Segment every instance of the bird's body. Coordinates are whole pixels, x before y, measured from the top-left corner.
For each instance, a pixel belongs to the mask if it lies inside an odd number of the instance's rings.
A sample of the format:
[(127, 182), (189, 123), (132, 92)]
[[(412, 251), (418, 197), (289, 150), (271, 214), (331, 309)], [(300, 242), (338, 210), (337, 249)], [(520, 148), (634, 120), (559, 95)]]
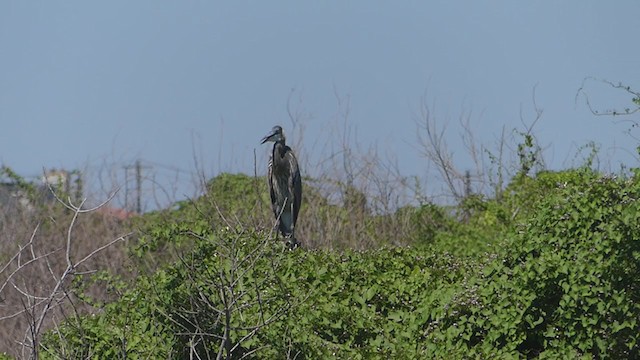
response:
[(275, 142), (274, 144), (268, 166), (268, 178), (272, 208), (279, 231), (286, 239), (290, 247), (294, 247), (298, 245), (295, 235), (295, 228), (301, 203), (302, 193), (301, 177), (296, 157), (290, 147), (286, 145), (283, 132), (281, 126), (275, 126), (270, 133), (262, 139), (262, 143), (269, 141)]

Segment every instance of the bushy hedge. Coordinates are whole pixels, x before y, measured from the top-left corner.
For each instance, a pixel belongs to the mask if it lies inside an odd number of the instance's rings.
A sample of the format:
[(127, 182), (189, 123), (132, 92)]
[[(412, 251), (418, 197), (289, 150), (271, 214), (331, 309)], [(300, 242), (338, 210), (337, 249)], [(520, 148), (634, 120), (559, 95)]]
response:
[(439, 349), (448, 349), (457, 354), (477, 354), (483, 357), (508, 356), (558, 358), (575, 358), (582, 356), (597, 358), (636, 358), (640, 355), (638, 346), (640, 309), (640, 287), (636, 278), (640, 263), (640, 188), (637, 177), (627, 180), (584, 174), (584, 181), (557, 183), (532, 211), (532, 216), (506, 240), (504, 254), (484, 268), (481, 276), (473, 281), (477, 305), (458, 304), (448, 313), (430, 339)]
[[(430, 224), (420, 230), (433, 240), (426, 246), (356, 251), (305, 250), (287, 251), (265, 231), (217, 228), (213, 230), (207, 217), (216, 215), (212, 209), (192, 212), (191, 218), (174, 222), (158, 221), (149, 233), (159, 243), (187, 237), (194, 244), (178, 261), (147, 277), (142, 277), (118, 301), (106, 305), (98, 315), (68, 321), (57, 333), (50, 333), (43, 345), (42, 354), (70, 357), (113, 358), (126, 354), (128, 358), (187, 358), (195, 352), (202, 358), (218, 356), (268, 358), (524, 358), (639, 358), (640, 285), (636, 278), (640, 268), (640, 185), (637, 176), (627, 180), (605, 177), (583, 169), (556, 176), (551, 174), (527, 181), (500, 203), (487, 202), (465, 223), (454, 225), (444, 212), (422, 209), (442, 217), (444, 226)], [(520, 206), (524, 208), (497, 228), (490, 222)], [(450, 251), (456, 247), (477, 246), (475, 251)], [(532, 193), (529, 205), (521, 193)], [(456, 243), (457, 234), (467, 239)]]
[[(236, 233), (230, 230), (206, 235), (202, 233), (197, 235), (195, 248), (177, 263), (149, 277), (143, 277), (119, 301), (106, 305), (100, 315), (70, 321), (55, 333), (50, 333), (43, 345), (52, 357), (89, 357), (98, 359), (125, 356), (129, 358), (188, 358), (190, 349), (205, 357), (217, 353), (227, 325), (234, 356), (251, 353), (254, 358), (278, 358), (288, 354), (302, 358), (360, 358), (378, 354), (394, 355), (425, 353), (424, 333), (434, 312), (440, 314), (459, 292), (468, 265), (451, 256), (426, 255), (417, 249), (390, 248), (366, 252), (284, 251), (281, 244), (270, 240), (265, 243), (266, 233)], [(228, 309), (232, 318), (228, 324), (220, 318), (220, 310)], [(224, 301), (236, 302), (229, 307)]]

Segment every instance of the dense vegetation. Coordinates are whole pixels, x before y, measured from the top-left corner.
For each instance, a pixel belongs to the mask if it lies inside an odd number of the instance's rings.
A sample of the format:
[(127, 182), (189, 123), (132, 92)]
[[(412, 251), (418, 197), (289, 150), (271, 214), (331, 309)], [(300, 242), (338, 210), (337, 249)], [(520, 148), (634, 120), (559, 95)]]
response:
[[(40, 355), (44, 358), (198, 358), (230, 357), (315, 359), (320, 358), (638, 358), (639, 352), (640, 287), (636, 279), (640, 265), (640, 180), (638, 174), (617, 178), (584, 168), (515, 178), (499, 200), (470, 196), (456, 211), (431, 204), (400, 209), (394, 216), (409, 218), (411, 246), (383, 246), (367, 250), (300, 249), (286, 252), (267, 227), (242, 225), (256, 223), (254, 210), (237, 208), (236, 197), (216, 196), (215, 187), (223, 183), (257, 204), (261, 201), (251, 177), (224, 175), (212, 182), (212, 192), (194, 201), (184, 203), (174, 210), (145, 215), (138, 224), (143, 235), (130, 248), (136, 268), (146, 274), (132, 281), (104, 274), (93, 277), (118, 295), (115, 301), (91, 303), (101, 311), (89, 316), (72, 317), (44, 338)], [(366, 222), (372, 226), (391, 215), (369, 215)], [(165, 256), (166, 262), (149, 260)], [(226, 218), (235, 213), (233, 223)]]

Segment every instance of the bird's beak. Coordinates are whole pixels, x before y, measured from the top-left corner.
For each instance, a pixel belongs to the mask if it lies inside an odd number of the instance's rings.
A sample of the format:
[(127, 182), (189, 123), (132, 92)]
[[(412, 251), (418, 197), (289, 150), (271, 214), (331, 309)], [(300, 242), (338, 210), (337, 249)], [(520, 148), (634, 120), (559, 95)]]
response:
[(277, 133), (273, 131), (269, 133), (269, 134), (262, 138), (261, 143), (262, 144), (266, 143), (266, 142), (274, 140), (272, 139), (276, 134)]

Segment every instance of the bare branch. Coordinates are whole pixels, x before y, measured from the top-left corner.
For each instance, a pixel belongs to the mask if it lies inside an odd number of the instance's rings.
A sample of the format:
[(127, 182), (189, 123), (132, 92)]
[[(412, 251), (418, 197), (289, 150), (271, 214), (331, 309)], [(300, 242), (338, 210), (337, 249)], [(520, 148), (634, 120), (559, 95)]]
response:
[(595, 109), (592, 105), (588, 94), (585, 89), (587, 81), (596, 81), (607, 85), (614, 89), (623, 91), (628, 94), (633, 96), (632, 101), (639, 105), (640, 105), (640, 92), (634, 91), (630, 86), (619, 83), (614, 83), (610, 81), (602, 79), (598, 79), (593, 77), (586, 77), (576, 92), (575, 103), (577, 103), (580, 95), (584, 96), (587, 107), (592, 114), (596, 116), (626, 116), (634, 114), (640, 111), (640, 106), (636, 106), (635, 108), (626, 108), (622, 110), (611, 109), (601, 110)]
[[(94, 211), (106, 204), (108, 200), (90, 209), (82, 209), (86, 199), (82, 199), (78, 205), (73, 204), (70, 198), (64, 201), (54, 192), (50, 184), (48, 185), (55, 199), (67, 209), (73, 211), (67, 227), (63, 247), (39, 253), (45, 248), (45, 243), (35, 241), (39, 233), (40, 223), (36, 224), (27, 243), (19, 247), (19, 249), (0, 270), (5, 278), (0, 288), (0, 294), (6, 293), (7, 286), (10, 285), (22, 306), (22, 310), (5, 313), (0, 317), (0, 321), (4, 321), (24, 315), (27, 320), (28, 327), (24, 340), (20, 342), (22, 347), (23, 357), (28, 353), (30, 358), (38, 358), (40, 349), (40, 338), (45, 326), (45, 320), (51, 317), (53, 309), (60, 309), (64, 317), (66, 313), (64, 307), (71, 307), (77, 317), (78, 311), (67, 289), (70, 283), (71, 278), (90, 273), (96, 270), (78, 271), (78, 267), (109, 247), (131, 235), (130, 232), (92, 250), (79, 261), (74, 260), (73, 255), (75, 249), (74, 230), (81, 215)], [(48, 274), (55, 282), (49, 290), (26, 282), (20, 286), (14, 279), (19, 277), (26, 279), (27, 269), (39, 264), (42, 274)], [(48, 258), (64, 249), (63, 269), (57, 270), (51, 263)], [(52, 319), (49, 323), (57, 324), (57, 319)]]

